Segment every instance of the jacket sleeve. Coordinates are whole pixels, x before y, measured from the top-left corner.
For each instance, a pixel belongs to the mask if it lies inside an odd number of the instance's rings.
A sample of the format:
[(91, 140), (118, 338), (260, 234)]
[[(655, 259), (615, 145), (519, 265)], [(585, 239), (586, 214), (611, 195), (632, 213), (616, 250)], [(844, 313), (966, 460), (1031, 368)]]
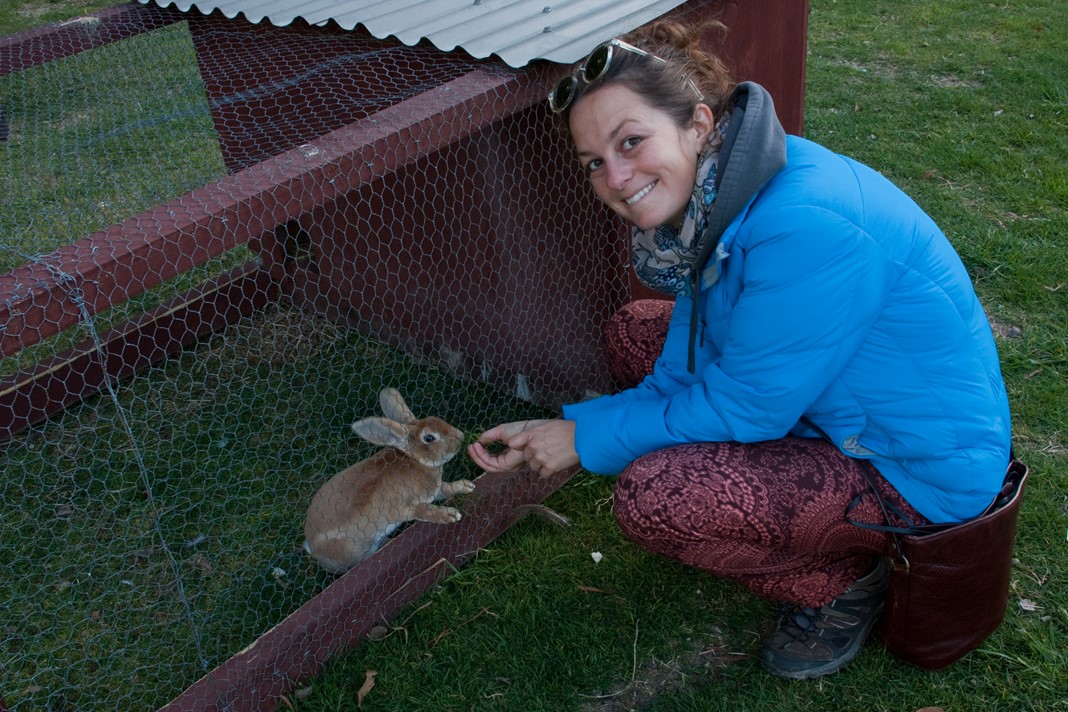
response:
[(869, 332), (893, 283), (895, 268), (874, 240), (836, 213), (810, 207), (776, 211), (774, 215), (747, 220), (734, 243), (732, 259), (744, 260), (741, 290), (728, 314), (709, 313), (707, 293), (700, 299), (707, 319), (729, 319), (722, 351), (700, 365), (700, 378), (689, 384), (673, 377), (680, 361), (685, 372), (688, 331), (674, 317), (671, 336), (654, 376), (642, 384), (644, 396), (628, 395), (589, 412), (576, 414), (576, 444), (583, 466), (594, 472), (614, 475), (639, 456), (666, 447), (685, 443), (730, 441), (751, 442), (781, 438), (786, 435), (813, 402), (841, 372)]

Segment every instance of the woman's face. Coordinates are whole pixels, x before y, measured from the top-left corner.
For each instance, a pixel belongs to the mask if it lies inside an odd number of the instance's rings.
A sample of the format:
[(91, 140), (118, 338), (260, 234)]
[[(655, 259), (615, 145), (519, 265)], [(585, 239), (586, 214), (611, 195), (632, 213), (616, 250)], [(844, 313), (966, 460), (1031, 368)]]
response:
[(585, 94), (571, 109), (569, 118), (571, 135), (580, 161), (598, 197), (622, 217), (642, 230), (668, 223), (680, 226), (694, 185), (698, 156), (714, 125), (711, 111), (705, 104), (698, 104), (690, 126), (680, 129), (668, 114), (651, 106), (639, 95), (623, 85), (611, 84)]

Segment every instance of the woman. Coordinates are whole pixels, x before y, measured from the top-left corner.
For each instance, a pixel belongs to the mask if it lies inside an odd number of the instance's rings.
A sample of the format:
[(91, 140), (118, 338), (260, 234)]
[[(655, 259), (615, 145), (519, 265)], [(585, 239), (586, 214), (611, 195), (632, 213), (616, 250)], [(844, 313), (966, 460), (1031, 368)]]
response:
[[(882, 609), (890, 544), (887, 534), (854, 526), (850, 520), (882, 524), (882, 510), (870, 495), (849, 507), (871, 479), (880, 494), (917, 524), (961, 521), (978, 515), (998, 493), (1010, 458), (1010, 415), (992, 334), (963, 265), (942, 232), (916, 204), (875, 171), (799, 137), (785, 136), (767, 93), (755, 83), (731, 84), (721, 62), (698, 48), (699, 31), (661, 22), (629, 39), (606, 42), (554, 87), (550, 99), (598, 198), (633, 225), (633, 262), (642, 283), (673, 296), (675, 301), (641, 300), (628, 305), (607, 325), (606, 349), (613, 372), (629, 387), (616, 394), (564, 407), (562, 419), (502, 424), (489, 430), (468, 449), (473, 460), (489, 472), (528, 468), (545, 475), (579, 463), (593, 473), (618, 474), (613, 511), (624, 533), (647, 549), (739, 582), (758, 594), (786, 603), (774, 632), (764, 641), (762, 664), (772, 674), (809, 679), (836, 671), (856, 656)], [(507, 447), (494, 456), (485, 447), (495, 441)]]

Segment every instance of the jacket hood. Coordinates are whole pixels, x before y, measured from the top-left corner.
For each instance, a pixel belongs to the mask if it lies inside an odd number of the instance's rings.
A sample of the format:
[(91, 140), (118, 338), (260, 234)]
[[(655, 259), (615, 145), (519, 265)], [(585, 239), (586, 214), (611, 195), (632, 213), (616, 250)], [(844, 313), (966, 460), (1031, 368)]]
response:
[(711, 255), (715, 250), (717, 260), (726, 256), (726, 251), (719, 244), (724, 231), (752, 199), (786, 164), (786, 136), (775, 112), (772, 97), (762, 86), (753, 82), (742, 82), (737, 85), (731, 97), (732, 112), (720, 159), (716, 200), (712, 208), (706, 230), (698, 238), (695, 262), (691, 275), (693, 290), (694, 307), (691, 311), (690, 342), (688, 368), (693, 373), (697, 330), (697, 301), (703, 273)]

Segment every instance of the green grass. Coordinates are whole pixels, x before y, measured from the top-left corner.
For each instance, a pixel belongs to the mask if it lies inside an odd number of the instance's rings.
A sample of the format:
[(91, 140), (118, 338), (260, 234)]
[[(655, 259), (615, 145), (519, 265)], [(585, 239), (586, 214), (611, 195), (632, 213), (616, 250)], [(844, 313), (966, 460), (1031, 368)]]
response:
[[(368, 669), (378, 673), (363, 710), (1068, 710), (1068, 81), (1060, 67), (1068, 55), (1068, 14), (1059, 0), (1025, 4), (812, 0), (806, 135), (878, 168), (927, 208), (961, 252), (997, 332), (1015, 420), (1015, 444), (1034, 474), (1022, 511), (1006, 623), (979, 649), (945, 671), (924, 672), (892, 659), (877, 641), (839, 675), (811, 682), (786, 682), (763, 674), (755, 657), (775, 607), (733, 584), (642, 552), (621, 535), (610, 515), (612, 480), (581, 473), (546, 503), (573, 519), (568, 530), (528, 516), (394, 620), (382, 640), (365, 643), (334, 661), (287, 701), (298, 712), (353, 709)], [(250, 320), (151, 371), (119, 393), (133, 414), (133, 444), (110, 403), (90, 401), (5, 449), (4, 539), (14, 534), (33, 555), (0, 546), (0, 571), (13, 583), (1, 592), (0, 692), (9, 703), (82, 710), (96, 702), (110, 709), (162, 704), (203, 671), (173, 584), (177, 565), (211, 665), (241, 648), (327, 582), (296, 549), (295, 534), (314, 481), (367, 451), (343, 431), (356, 410), (372, 402), (380, 367), (399, 375), (399, 388), (433, 390), (455, 409), (444, 415), (471, 432), (527, 411), (354, 336), (317, 324), (295, 334)], [(27, 0), (0, 7), (0, 33), (85, 13), (86, 5)], [(44, 184), (17, 224), (45, 225), (40, 215), (50, 213), (49, 229), (66, 237), (86, 227), (50, 227), (62, 212), (62, 191), (46, 193)], [(211, 159), (192, 158), (174, 171), (171, 192), (212, 175)], [(151, 203), (160, 187), (134, 167), (135, 200)], [(115, 138), (116, 168), (130, 168), (134, 133)], [(155, 499), (164, 509), (153, 511), (139, 479), (139, 454), (151, 478)], [(218, 495), (218, 478), (239, 494), (242, 512), (233, 513)], [(71, 192), (87, 205), (100, 200), (92, 179)], [(173, 564), (158, 544), (156, 524), (173, 543)], [(137, 634), (139, 616), (158, 619), (154, 632)], [(0, 84), (0, 101), (11, 101), (14, 77)], [(182, 42), (162, 34), (176, 55), (189, 57)], [(1017, 602), (1028, 598), (1041, 608), (1025, 612)], [(68, 119), (58, 118), (51, 129), (63, 135)], [(117, 659), (116, 672), (94, 661)], [(92, 546), (109, 539), (108, 554)]]
[(0, 36), (5, 36), (41, 25), (65, 21), (82, 16), (119, 4), (110, 0), (14, 0), (0, 5)]
[[(0, 143), (0, 185), (5, 187), (0, 204), (0, 232), (7, 247), (26, 254), (43, 254), (226, 175), (186, 24), (178, 24), (0, 77), (0, 101), (11, 128), (10, 140)], [(0, 253), (0, 269), (9, 269), (21, 263), (20, 255)]]

